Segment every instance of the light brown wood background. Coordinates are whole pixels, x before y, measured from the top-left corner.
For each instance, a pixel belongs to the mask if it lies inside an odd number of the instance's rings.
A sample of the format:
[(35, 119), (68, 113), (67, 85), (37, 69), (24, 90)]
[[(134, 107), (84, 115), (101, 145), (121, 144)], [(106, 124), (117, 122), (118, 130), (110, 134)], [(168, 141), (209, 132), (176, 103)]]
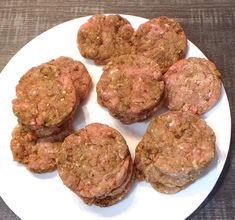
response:
[[(183, 26), (189, 39), (201, 49), (208, 58), (215, 62), (222, 74), (223, 81), (230, 103), (233, 119), (235, 108), (235, 25), (235, 0), (216, 0), (212, 1), (198, 0), (168, 0), (170, 1), (158, 0), (153, 1), (147, 0), (108, 0), (104, 1), (88, 0), (82, 0), (78, 1), (70, 0), (4, 0), (0, 0), (0, 69), (1, 71), (14, 54), (29, 41), (42, 32), (62, 22), (79, 17), (99, 13), (113, 13), (128, 14), (150, 18), (156, 17), (162, 15), (176, 18)], [(229, 156), (224, 170), (216, 186), (210, 195), (206, 200), (188, 219), (200, 219), (231, 220), (235, 218), (235, 141), (232, 137)], [(19, 219), (5, 204), (0, 197), (0, 220), (14, 220)], [(232, 120), (232, 126), (234, 129), (234, 120)], [(233, 128), (232, 134), (235, 132)]]

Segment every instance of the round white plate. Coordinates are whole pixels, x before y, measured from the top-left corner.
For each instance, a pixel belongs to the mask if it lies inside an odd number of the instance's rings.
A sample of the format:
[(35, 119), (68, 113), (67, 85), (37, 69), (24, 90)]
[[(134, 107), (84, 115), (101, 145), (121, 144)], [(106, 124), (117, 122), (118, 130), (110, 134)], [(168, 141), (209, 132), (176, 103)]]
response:
[[(229, 148), (231, 129), (231, 122), (229, 104), (224, 88), (222, 88), (222, 94), (220, 99), (216, 106), (203, 116), (207, 122), (214, 130), (217, 138), (217, 156), (205, 174), (189, 187), (179, 193), (172, 195), (167, 195), (159, 193), (152, 188), (149, 184), (143, 182), (136, 185), (131, 191), (128, 197), (117, 204), (107, 208), (103, 208), (85, 205), (74, 193), (64, 186), (56, 171), (51, 173), (43, 174), (34, 174), (30, 172), (23, 166), (13, 161), (10, 147), (11, 133), (17, 122), (16, 117), (13, 115), (11, 101), (15, 96), (15, 87), (22, 74), (32, 67), (60, 56), (68, 56), (81, 61), (85, 64), (93, 80), (93, 87), (90, 95), (87, 100), (79, 110), (74, 125), (79, 129), (92, 122), (99, 122), (107, 124), (119, 130), (126, 139), (133, 157), (135, 148), (143, 135), (148, 125), (148, 121), (131, 125), (124, 125), (109, 115), (107, 111), (99, 106), (96, 101), (96, 97), (95, 86), (102, 72), (102, 67), (94, 65), (92, 61), (83, 58), (79, 53), (76, 43), (76, 37), (79, 26), (86, 22), (89, 17), (83, 17), (63, 23), (45, 32), (34, 39), (24, 46), (10, 61), (3, 70), (0, 76), (0, 131), (1, 135), (0, 142), (0, 195), (10, 208), (23, 220), (32, 220), (63, 219), (74, 220), (80, 219), (84, 220), (113, 219), (184, 219), (190, 215), (205, 199), (211, 191), (220, 175), (227, 157)], [(205, 57), (203, 54), (195, 45), (188, 41), (189, 48), (187, 53), (187, 57), (193, 56), (198, 57)], [(131, 22), (135, 29), (142, 23), (146, 22), (148, 19), (132, 16), (123, 16)]]

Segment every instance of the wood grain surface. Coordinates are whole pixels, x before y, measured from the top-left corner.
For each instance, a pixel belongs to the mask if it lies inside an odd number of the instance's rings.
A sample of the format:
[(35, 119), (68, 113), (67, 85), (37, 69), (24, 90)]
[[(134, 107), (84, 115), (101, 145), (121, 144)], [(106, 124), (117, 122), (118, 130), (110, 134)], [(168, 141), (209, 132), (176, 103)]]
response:
[[(132, 1), (122, 0), (108, 0), (104, 1), (88, 0), (73, 1), (56, 0), (52, 1), (46, 0), (0, 0), (0, 69), (1, 71), (14, 54), (29, 41), (39, 34), (56, 25), (74, 18), (80, 17), (97, 13), (112, 13), (127, 14), (151, 18), (163, 15), (176, 18), (182, 24), (189, 39), (200, 48), (209, 59), (215, 62), (222, 74), (223, 83), (225, 87), (230, 103), (232, 118), (235, 116), (235, 79), (235, 0), (217, 0), (213, 1), (195, 0), (171, 0), (165, 1), (157, 0), (153, 1), (147, 0), (136, 0)], [(225, 219), (231, 220), (235, 218), (235, 141), (232, 136), (229, 156), (222, 174), (215, 188), (206, 200), (188, 219), (213, 219), (218, 220)], [(5, 204), (0, 198), (0, 220), (14, 220), (19, 219)], [(234, 132), (234, 120), (232, 120), (232, 135)]]

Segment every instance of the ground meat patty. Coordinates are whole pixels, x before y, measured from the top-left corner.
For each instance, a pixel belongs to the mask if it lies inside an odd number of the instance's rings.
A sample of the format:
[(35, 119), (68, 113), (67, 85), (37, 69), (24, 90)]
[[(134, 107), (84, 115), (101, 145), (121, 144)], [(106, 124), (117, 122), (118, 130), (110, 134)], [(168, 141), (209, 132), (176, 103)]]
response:
[(89, 19), (87, 23), (83, 24), (78, 31), (77, 40), (78, 47), (80, 51), (81, 55), (87, 58), (93, 59), (95, 63), (101, 65), (105, 64), (113, 57), (121, 55), (130, 53), (132, 49), (132, 43), (131, 39), (134, 32), (134, 30), (129, 22), (124, 18), (119, 15), (107, 15), (109, 16), (99, 14), (93, 16)]
[(22, 76), (16, 88), (16, 94), (17, 98), (13, 100), (13, 109), (14, 113), (18, 118), (19, 123), (24, 125), (33, 130), (45, 128), (52, 128), (59, 126), (64, 123), (71, 118), (71, 114), (73, 114), (79, 102), (78, 97), (76, 97), (76, 92), (72, 82), (68, 75), (63, 73), (60, 69), (52, 65), (47, 64), (43, 64), (39, 66), (32, 68)]
[(157, 62), (161, 69), (163, 73), (167, 71), (170, 66), (183, 57), (186, 51), (187, 45), (187, 40), (184, 32), (182, 28), (178, 22), (173, 19), (163, 16), (158, 18), (154, 18), (143, 24), (139, 26), (137, 30), (134, 35), (133, 40), (136, 52), (140, 53), (145, 56), (150, 58)]
[(166, 85), (166, 95), (165, 102), (167, 107), (171, 110), (177, 110), (188, 111), (194, 114), (200, 115), (208, 111), (218, 100), (220, 96), (221, 90), (221, 83), (220, 74), (218, 70), (215, 65), (211, 62), (205, 59), (201, 58), (187, 58), (179, 61), (172, 66), (170, 68), (164, 76), (164, 78)]
[(80, 61), (76, 61), (71, 58), (62, 56), (56, 59), (50, 61), (49, 64), (57, 66), (62, 72), (68, 75), (69, 75), (72, 80), (77, 92), (77, 94), (80, 98), (80, 101), (84, 100), (87, 96), (88, 95), (91, 88), (91, 84), (92, 84), (91, 78), (86, 68)]
[(146, 133), (136, 149), (135, 165), (137, 170), (137, 176), (140, 180), (144, 180), (151, 183), (154, 187), (156, 189), (163, 187), (160, 191), (171, 192), (178, 191), (188, 185), (198, 177), (214, 158), (215, 154), (215, 135), (212, 129), (207, 125), (205, 121), (197, 116), (187, 112), (169, 111), (153, 119), (148, 128)]
[(130, 188), (127, 183), (130, 183), (130, 172), (132, 174), (132, 162), (129, 150), (124, 139), (119, 132), (112, 128), (101, 124), (95, 123), (87, 126), (76, 133), (73, 134), (66, 138), (63, 144), (59, 159), (58, 168), (59, 174), (64, 184), (78, 195), (88, 204), (94, 204), (102, 206), (111, 205), (116, 202), (124, 196)]
[(65, 137), (72, 133), (71, 125), (66, 128), (58, 134), (45, 138), (38, 138), (34, 131), (31, 131), (25, 127), (18, 125), (14, 130), (12, 134), (11, 147), (12, 152), (14, 160), (19, 162), (25, 165), (31, 172), (41, 173), (45, 172), (52, 171), (56, 168), (57, 157), (63, 141)]
[(140, 55), (131, 54), (129, 55), (123, 55), (114, 59), (108, 63), (96, 87), (98, 103), (107, 108), (112, 116), (117, 118), (124, 123), (128, 124), (143, 120), (152, 115), (158, 107), (164, 92), (164, 83), (162, 79), (162, 75), (157, 64), (150, 59)]

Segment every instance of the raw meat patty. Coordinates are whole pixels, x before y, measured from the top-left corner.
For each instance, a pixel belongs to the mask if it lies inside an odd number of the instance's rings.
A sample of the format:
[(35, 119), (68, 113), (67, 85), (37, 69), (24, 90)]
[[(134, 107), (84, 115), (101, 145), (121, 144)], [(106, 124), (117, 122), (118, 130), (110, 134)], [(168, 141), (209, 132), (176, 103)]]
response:
[(187, 45), (187, 39), (182, 27), (180, 25), (176, 20), (163, 16), (162, 17), (154, 18), (143, 24), (139, 26), (137, 30), (134, 35), (133, 39), (135, 51), (147, 57), (152, 59), (157, 62), (161, 69), (162, 73), (166, 72), (170, 66), (180, 59), (184, 57), (186, 51)]
[(79, 196), (89, 205), (94, 204), (101, 206), (106, 206), (114, 204), (126, 195), (129, 190), (133, 173), (132, 162), (129, 150), (124, 139), (119, 132), (109, 126), (97, 123), (89, 125), (77, 132), (67, 137), (64, 142), (60, 155), (58, 168), (59, 174), (64, 184)]
[(163, 187), (165, 187), (165, 191), (173, 192), (183, 188), (199, 177), (199, 176), (205, 169), (213, 159), (215, 155), (215, 135), (212, 129), (207, 125), (205, 121), (197, 116), (187, 112), (169, 111), (153, 119), (148, 128), (146, 133), (136, 149), (135, 165), (137, 172), (137, 178), (151, 183), (156, 189), (161, 187), (163, 192)]
[(55, 170), (57, 166), (56, 164), (57, 162), (58, 153), (61, 147), (63, 141), (65, 137), (72, 133), (71, 125), (66, 128), (62, 131), (59, 134), (44, 138), (38, 138), (34, 131), (31, 131), (26, 128), (22, 126), (18, 125), (14, 130), (12, 134), (11, 147), (12, 152), (14, 160), (19, 162), (25, 165), (30, 171), (38, 173), (42, 173)]
[(68, 74), (72, 80), (76, 90), (77, 94), (80, 98), (80, 101), (83, 101), (88, 95), (91, 88), (92, 83), (91, 78), (85, 66), (80, 61), (74, 60), (72, 58), (63, 56), (56, 59), (50, 61), (49, 64), (57, 66), (64, 74)]
[(208, 60), (201, 58), (187, 58), (179, 61), (172, 66), (170, 68), (164, 76), (166, 87), (166, 94), (165, 103), (167, 107), (171, 110), (177, 110), (188, 111), (194, 114), (200, 115), (206, 112), (216, 104), (220, 96), (221, 90), (221, 84), (220, 73), (214, 64)]
[(98, 14), (93, 16), (89, 19), (87, 23), (83, 24), (78, 31), (77, 40), (78, 47), (82, 56), (87, 57), (85, 58), (93, 59), (95, 63), (101, 65), (105, 64), (110, 61), (111, 58), (124, 54), (130, 53), (132, 49), (132, 43), (131, 39), (134, 32), (134, 30), (129, 22), (124, 18), (119, 15), (104, 15)]
[(150, 59), (140, 55), (131, 54), (129, 55), (123, 55), (112, 60), (104, 69), (104, 71), (96, 87), (98, 103), (107, 108), (112, 116), (116, 117), (122, 122), (128, 124), (143, 120), (154, 114), (163, 96), (164, 88), (164, 82), (158, 65)]
[(18, 118), (19, 123), (22, 124), (32, 130), (36, 130), (44, 128), (54, 128), (60, 126), (71, 118), (71, 116), (75, 111), (79, 102), (79, 97), (76, 97), (76, 91), (73, 85), (72, 81), (68, 75), (63, 73), (60, 69), (52, 65), (47, 64), (43, 64), (39, 66), (32, 68), (22, 76), (16, 88), (16, 94), (17, 98), (13, 100), (13, 112)]

